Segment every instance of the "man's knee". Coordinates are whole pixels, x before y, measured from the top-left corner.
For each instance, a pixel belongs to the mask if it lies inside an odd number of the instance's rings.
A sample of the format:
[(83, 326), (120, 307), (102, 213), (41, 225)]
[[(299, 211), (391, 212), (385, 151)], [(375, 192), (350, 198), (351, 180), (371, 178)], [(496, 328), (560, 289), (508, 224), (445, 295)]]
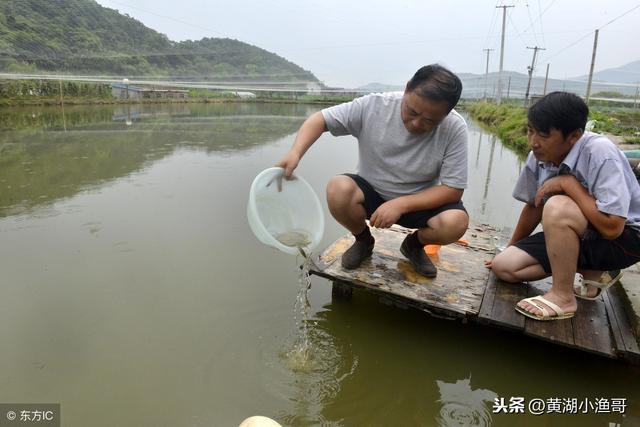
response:
[(428, 226), (433, 229), (446, 231), (446, 235), (450, 238), (451, 242), (454, 242), (464, 235), (468, 227), (469, 221), (469, 216), (464, 210), (452, 209), (443, 212), (430, 219), (428, 222)]
[(586, 220), (581, 210), (574, 200), (565, 195), (554, 195), (545, 202), (543, 210), (543, 215), (542, 219), (544, 224), (550, 225), (555, 224), (565, 224), (574, 223), (577, 221)]
[(357, 199), (359, 188), (353, 179), (347, 176), (339, 175), (331, 178), (327, 184), (326, 191), (327, 202), (330, 209), (338, 207), (342, 207), (353, 203), (357, 203)]

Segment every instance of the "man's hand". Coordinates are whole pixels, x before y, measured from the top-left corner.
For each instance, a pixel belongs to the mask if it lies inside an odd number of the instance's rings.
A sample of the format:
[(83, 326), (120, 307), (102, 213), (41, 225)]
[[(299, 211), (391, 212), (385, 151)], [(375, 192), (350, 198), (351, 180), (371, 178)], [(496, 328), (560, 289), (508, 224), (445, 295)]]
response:
[(379, 206), (370, 218), (370, 222), (371, 226), (379, 228), (387, 228), (396, 223), (396, 221), (405, 213), (401, 202), (397, 198), (386, 202)]
[(538, 207), (544, 198), (548, 196), (565, 193), (563, 185), (567, 180), (574, 179), (573, 175), (562, 175), (551, 178), (545, 181), (541, 187), (537, 191), (534, 201), (534, 206)]
[(284, 178), (288, 180), (292, 178), (293, 171), (295, 170), (299, 163), (301, 157), (295, 151), (291, 150), (279, 161), (275, 165), (276, 167), (280, 167), (284, 168)]

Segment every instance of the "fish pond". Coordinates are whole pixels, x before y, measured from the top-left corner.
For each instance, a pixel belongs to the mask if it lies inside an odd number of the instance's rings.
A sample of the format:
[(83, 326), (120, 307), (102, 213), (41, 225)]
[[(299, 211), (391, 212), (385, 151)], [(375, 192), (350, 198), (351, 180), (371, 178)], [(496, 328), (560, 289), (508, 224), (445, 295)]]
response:
[[(386, 305), (373, 295), (357, 291), (351, 300), (332, 298), (330, 281), (312, 276), (307, 301), (300, 298), (300, 290), (309, 284), (300, 269), (303, 257), (284, 254), (261, 244), (250, 232), (245, 213), (250, 183), (260, 171), (273, 165), (292, 144), (297, 128), (318, 106), (246, 103), (12, 108), (0, 112), (0, 262), (2, 277), (0, 304), (0, 402), (60, 403), (63, 426), (234, 426), (250, 415), (266, 415), (287, 426), (490, 426), (634, 426), (640, 424), (640, 372), (626, 365), (572, 351), (500, 330), (434, 318), (418, 311)], [(515, 224), (521, 205), (510, 197), (523, 161), (469, 119), (469, 185), (463, 199), (473, 221), (501, 227)], [(355, 138), (324, 135), (309, 151), (297, 169), (321, 197), (327, 222), (322, 248), (346, 233), (328, 213), (323, 190), (330, 176), (356, 170), (357, 150)], [(291, 357), (303, 323), (306, 330), (307, 348), (302, 361)], [(530, 402), (543, 402), (542, 416), (533, 415)]]

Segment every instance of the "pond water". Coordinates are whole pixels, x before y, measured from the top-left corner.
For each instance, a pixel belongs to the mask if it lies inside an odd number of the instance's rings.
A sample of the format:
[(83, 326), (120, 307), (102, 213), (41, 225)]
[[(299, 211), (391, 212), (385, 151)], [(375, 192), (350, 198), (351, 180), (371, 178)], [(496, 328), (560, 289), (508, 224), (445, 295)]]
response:
[[(313, 276), (307, 328), (312, 364), (305, 369), (294, 369), (285, 357), (297, 335), (294, 307), (300, 286), (300, 257), (286, 255), (259, 243), (249, 231), (245, 213), (249, 185), (258, 172), (274, 164), (292, 144), (296, 129), (318, 106), (240, 104), (81, 107), (65, 108), (16, 108), (0, 112), (0, 262), (3, 280), (0, 302), (0, 402), (60, 402), (64, 426), (234, 426), (250, 415), (268, 415), (284, 425), (386, 426), (395, 425), (595, 426), (638, 425), (640, 418), (639, 370), (611, 361), (584, 355), (499, 330), (432, 318), (421, 312), (384, 305), (374, 296), (357, 291), (351, 301), (332, 299), (330, 282)], [(521, 205), (509, 196), (522, 165), (520, 158), (469, 120), (469, 186), (463, 198), (473, 220), (500, 226), (514, 226)], [(309, 150), (298, 170), (322, 198), (327, 222), (322, 248), (345, 233), (330, 216), (323, 197), (325, 183), (333, 175), (354, 170), (358, 156), (354, 138), (325, 135)], [(535, 399), (627, 398), (626, 418), (617, 413), (532, 416), (528, 414), (491, 414), (495, 397)]]

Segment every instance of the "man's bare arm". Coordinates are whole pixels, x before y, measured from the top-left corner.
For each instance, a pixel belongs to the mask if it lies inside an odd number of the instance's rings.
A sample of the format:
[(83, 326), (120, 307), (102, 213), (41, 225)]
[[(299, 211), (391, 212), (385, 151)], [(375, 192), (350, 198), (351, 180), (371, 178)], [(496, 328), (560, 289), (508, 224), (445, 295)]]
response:
[(533, 232), (540, 222), (542, 217), (542, 205), (537, 207), (529, 204), (525, 204), (521, 212), (516, 226), (509, 241), (508, 246), (512, 245), (523, 238), (528, 236)]
[(549, 179), (539, 188), (535, 198), (535, 205), (540, 206), (544, 197), (555, 194), (564, 194), (571, 198), (578, 206), (587, 219), (604, 238), (613, 240), (618, 237), (624, 229), (626, 220), (622, 217), (606, 214), (598, 210), (596, 203), (596, 199), (588, 193), (587, 189), (582, 186), (573, 175), (563, 175)]
[(316, 112), (307, 118), (298, 131), (293, 146), (275, 166), (281, 167), (285, 168), (285, 177), (289, 178), (297, 166), (300, 160), (306, 152), (311, 146), (327, 129), (326, 123), (321, 112)]
[(401, 215), (411, 212), (432, 209), (448, 204), (460, 201), (464, 190), (452, 188), (445, 185), (439, 185), (427, 189), (421, 192), (411, 195), (399, 197), (388, 201), (379, 206), (370, 218), (371, 225), (375, 227), (386, 228), (397, 222)]
[(596, 204), (596, 200), (577, 180), (572, 174), (566, 176), (562, 176), (561, 185), (563, 192), (575, 202), (587, 219), (605, 239), (613, 240), (619, 236), (623, 232), (626, 221), (625, 218), (615, 215), (610, 215), (599, 211)]

